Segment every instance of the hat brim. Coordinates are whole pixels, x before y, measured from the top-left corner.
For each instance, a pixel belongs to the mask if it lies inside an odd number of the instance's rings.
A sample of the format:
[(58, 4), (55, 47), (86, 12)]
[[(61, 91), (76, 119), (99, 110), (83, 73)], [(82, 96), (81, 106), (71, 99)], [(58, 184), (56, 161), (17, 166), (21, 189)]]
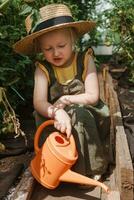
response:
[(81, 21), (79, 22), (64, 23), (62, 24), (56, 25), (52, 27), (47, 28), (31, 34), (29, 35), (28, 35), (14, 44), (13, 47), (13, 48), (15, 52), (20, 54), (29, 55), (35, 53), (34, 43), (34, 39), (48, 32), (58, 29), (62, 28), (71, 27), (76, 29), (79, 36), (83, 35), (83, 34), (87, 33), (93, 29), (95, 27), (96, 23), (93, 21)]

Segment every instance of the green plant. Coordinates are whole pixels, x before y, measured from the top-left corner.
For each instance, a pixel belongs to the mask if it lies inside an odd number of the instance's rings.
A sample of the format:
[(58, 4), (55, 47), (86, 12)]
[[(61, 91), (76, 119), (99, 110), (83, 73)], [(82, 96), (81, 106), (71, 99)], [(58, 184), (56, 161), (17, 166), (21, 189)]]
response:
[(14, 110), (10, 104), (7, 98), (6, 92), (4, 88), (0, 87), (0, 105), (2, 105), (4, 109), (3, 114), (2, 122), (3, 126), (1, 126), (1, 131), (0, 133), (5, 134), (13, 133), (17, 134), (14, 136), (17, 137), (21, 135), (25, 138), (25, 142), (27, 142), (25, 134), (22, 130), (21, 131), (19, 119), (17, 117)]
[(119, 62), (120, 60), (120, 64), (125, 65), (130, 69), (131, 73), (132, 81), (134, 81), (133, 79), (134, 77), (134, 49), (133, 51), (134, 45), (134, 36), (133, 38), (134, 32), (134, 23), (133, 25), (134, 19), (134, 1), (132, 0), (113, 0), (109, 1), (111, 4), (112, 8), (105, 11), (104, 12), (103, 14), (107, 20), (106, 19), (104, 25), (107, 30), (107, 32), (105, 40), (106, 44), (108, 43), (109, 45), (112, 44), (115, 46), (115, 50), (114, 52), (120, 57)]
[[(32, 63), (31, 59), (25, 56), (21, 56), (14, 53), (12, 49), (12, 46), (14, 42), (18, 40), (21, 36), (25, 34), (25, 30), (23, 20), (24, 22), (24, 17), (16, 15), (15, 14), (20, 12), (21, 10), (21, 1), (17, 0), (9, 1), (11, 0), (7, 1), (2, 0), (0, 3), (0, 56), (0, 87), (2, 87), (6, 89), (9, 101), (15, 110), (20, 106), (23, 105), (28, 105), (28, 102), (31, 103), (32, 94), (33, 82), (33, 75), (34, 69), (31, 63)], [(4, 110), (2, 106), (0, 104), (0, 120), (1, 124), (0, 129), (1, 131), (3, 127), (2, 121), (3, 121)]]

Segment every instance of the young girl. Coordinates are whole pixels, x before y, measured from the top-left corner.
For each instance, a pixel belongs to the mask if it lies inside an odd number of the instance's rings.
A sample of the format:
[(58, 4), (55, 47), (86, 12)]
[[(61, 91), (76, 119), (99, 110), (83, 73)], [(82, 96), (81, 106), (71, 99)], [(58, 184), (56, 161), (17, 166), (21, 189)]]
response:
[[(29, 35), (17, 42), (14, 46), (16, 52), (28, 55), (34, 52), (43, 52), (44, 59), (36, 62), (35, 79), (33, 103), (34, 103), (36, 124), (38, 126), (44, 121), (49, 118), (54, 119), (54, 127), (69, 138), (72, 133), (74, 136), (79, 157), (77, 162), (74, 167), (74, 170), (84, 175), (87, 175), (95, 179), (99, 180), (106, 170), (108, 165), (109, 120), (109, 112), (107, 107), (99, 98), (99, 88), (96, 69), (91, 50), (90, 49), (83, 54), (75, 51), (75, 43), (77, 38), (85, 33), (90, 31), (95, 25), (95, 23), (91, 21), (84, 21), (74, 22), (70, 11), (68, 7), (62, 4), (51, 4), (41, 8), (39, 14), (40, 20), (36, 23), (32, 23), (32, 15), (28, 16), (26, 20), (26, 27)], [(48, 135), (45, 132), (45, 139)], [(34, 28), (31, 26), (35, 24)]]

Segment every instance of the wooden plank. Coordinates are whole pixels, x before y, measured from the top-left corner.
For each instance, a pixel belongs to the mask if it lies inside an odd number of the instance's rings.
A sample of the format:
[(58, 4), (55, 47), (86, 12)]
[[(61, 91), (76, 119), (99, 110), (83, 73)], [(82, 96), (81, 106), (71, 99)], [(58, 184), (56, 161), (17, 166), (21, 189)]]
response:
[(112, 102), (114, 103), (110, 102), (110, 105), (114, 106), (112, 108), (112, 120), (113, 125), (112, 125), (115, 130), (115, 136), (113, 136), (115, 141), (115, 159), (116, 163), (115, 170), (116, 183), (119, 188), (121, 195), (121, 199), (124, 200), (130, 200), (134, 199), (133, 188), (134, 182), (133, 167), (129, 149), (127, 140), (123, 124), (121, 112), (117, 95), (113, 88), (114, 88), (110, 74), (108, 74), (107, 79), (108, 84), (109, 82), (110, 96), (111, 94), (110, 101), (114, 101)]
[(110, 133), (110, 154), (111, 158), (110, 159), (113, 164), (115, 164), (115, 128), (114, 117), (113, 117), (115, 112), (116, 112), (114, 99), (111, 92), (113, 91), (109, 90), (109, 106), (111, 118)]
[(133, 168), (131, 159), (128, 147), (128, 145), (125, 133), (124, 132), (124, 128), (121, 126), (117, 126), (116, 129), (117, 130), (116, 135), (116, 175), (118, 184), (121, 194), (121, 196), (122, 200), (127, 200), (134, 199), (133, 189), (134, 179), (133, 172)]
[(102, 192), (101, 200), (120, 200), (120, 194), (119, 189), (116, 184), (115, 177), (115, 170), (111, 168), (111, 173), (109, 177), (109, 182), (108, 183), (106, 182), (107, 185), (109, 185), (109, 187), (111, 190), (110, 194), (107, 195), (106, 193)]
[(104, 101), (105, 101), (104, 88), (104, 83), (103, 79), (102, 74), (100, 71), (98, 74), (99, 85), (100, 93), (100, 98)]
[[(101, 190), (101, 200), (107, 200), (107, 198), (108, 194), (102, 189)], [(104, 182), (104, 184), (106, 184), (110, 189), (111, 190), (112, 189), (110, 185), (110, 179), (111, 178), (107, 177)]]
[(120, 200), (120, 195), (119, 191), (111, 191), (109, 195), (108, 193), (107, 200)]
[(110, 186), (111, 190), (118, 190), (118, 188), (116, 184), (115, 173), (115, 169), (111, 169), (111, 173), (109, 177), (110, 181)]
[(16, 189), (13, 196), (13, 200), (29, 200), (33, 189), (34, 188), (34, 184), (35, 184), (33, 176), (32, 177), (30, 170), (29, 172), (29, 168), (27, 169), (26, 169), (20, 182), (16, 188)]
[(120, 200), (120, 193), (115, 181), (115, 177), (114, 170), (113, 168), (111, 171), (111, 173), (106, 179), (104, 183), (108, 186), (109, 186), (110, 190), (111, 190), (109, 194), (105, 193), (102, 189), (101, 197), (101, 200)]
[[(115, 163), (114, 154), (115, 144), (115, 140), (114, 127), (112, 114), (113, 114), (115, 110), (113, 104), (114, 106), (114, 100), (111, 95), (111, 87), (108, 86), (111, 85), (111, 79), (109, 79), (108, 67), (106, 66), (104, 69), (103, 67), (103, 71), (98, 73), (99, 84), (100, 90), (100, 98), (109, 106), (111, 118), (110, 135), (110, 161), (111, 163)], [(113, 84), (112, 85), (113, 87)]]

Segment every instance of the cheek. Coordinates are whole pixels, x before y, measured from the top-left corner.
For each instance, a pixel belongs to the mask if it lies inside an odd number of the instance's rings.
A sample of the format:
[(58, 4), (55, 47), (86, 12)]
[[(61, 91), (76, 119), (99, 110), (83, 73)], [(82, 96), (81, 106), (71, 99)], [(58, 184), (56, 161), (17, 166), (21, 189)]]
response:
[(66, 56), (70, 57), (72, 54), (72, 48), (73, 47), (69, 46), (66, 51), (65, 54), (66, 52)]
[(43, 52), (43, 54), (45, 58), (45, 59), (49, 61), (51, 58), (51, 54), (47, 52)]

